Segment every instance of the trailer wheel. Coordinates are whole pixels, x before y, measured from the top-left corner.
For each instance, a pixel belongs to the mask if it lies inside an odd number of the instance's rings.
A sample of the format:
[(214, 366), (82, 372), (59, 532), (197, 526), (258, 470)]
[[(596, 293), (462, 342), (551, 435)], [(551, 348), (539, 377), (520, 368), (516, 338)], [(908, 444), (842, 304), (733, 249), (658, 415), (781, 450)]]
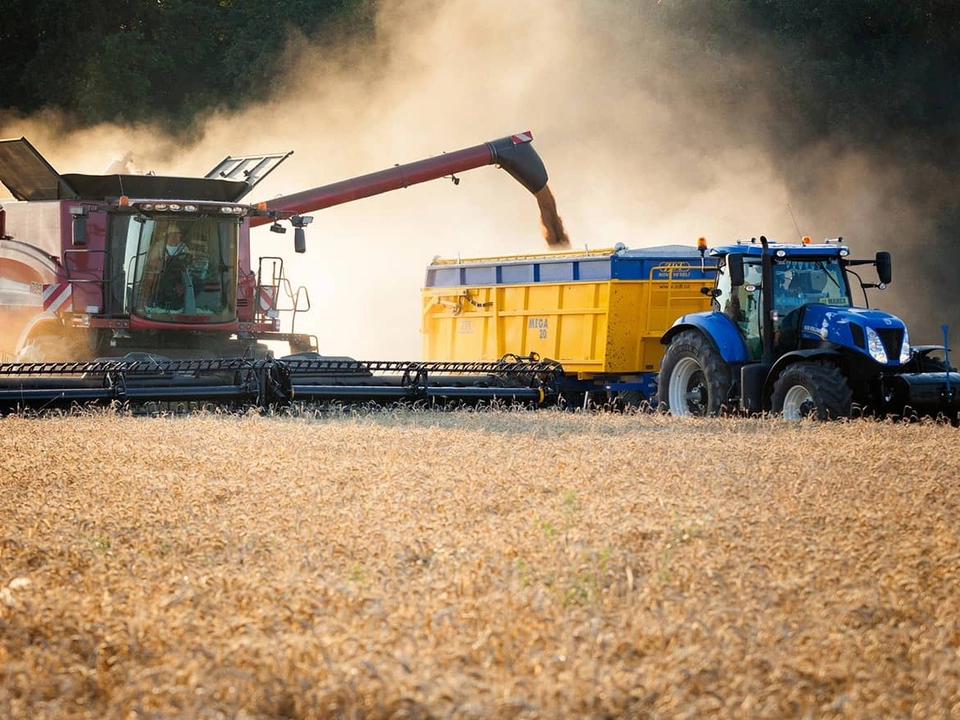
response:
[(699, 331), (689, 330), (680, 333), (672, 339), (666, 349), (658, 379), (658, 405), (669, 410), (674, 416), (699, 416), (716, 415), (725, 407), (732, 382), (730, 368), (710, 342)]
[(804, 361), (793, 364), (784, 370), (774, 384), (772, 398), (772, 410), (789, 420), (797, 420), (808, 417), (820, 420), (836, 419), (849, 416), (852, 408), (852, 392), (846, 379), (839, 367), (829, 362)]

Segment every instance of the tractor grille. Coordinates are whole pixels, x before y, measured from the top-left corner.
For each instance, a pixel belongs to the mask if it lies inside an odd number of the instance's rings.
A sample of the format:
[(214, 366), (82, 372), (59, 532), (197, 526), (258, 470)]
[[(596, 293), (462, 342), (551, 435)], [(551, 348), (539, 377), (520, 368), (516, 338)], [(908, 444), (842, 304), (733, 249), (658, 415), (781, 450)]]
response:
[(895, 362), (899, 360), (903, 339), (903, 329), (878, 328), (876, 331), (880, 338), (890, 362)]

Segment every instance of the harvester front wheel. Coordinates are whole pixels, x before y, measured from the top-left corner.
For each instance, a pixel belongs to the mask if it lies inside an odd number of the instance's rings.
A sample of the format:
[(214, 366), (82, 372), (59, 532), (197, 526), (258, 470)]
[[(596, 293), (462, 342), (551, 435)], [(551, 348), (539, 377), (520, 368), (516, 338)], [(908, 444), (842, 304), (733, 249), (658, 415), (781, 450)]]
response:
[(59, 336), (49, 335), (41, 335), (33, 338), (23, 346), (16, 356), (16, 362), (26, 363), (39, 362), (54, 362), (76, 360), (76, 351), (72, 344), (66, 339)]
[(785, 369), (775, 382), (771, 399), (773, 412), (782, 414), (784, 419), (795, 420), (809, 417), (820, 420), (829, 420), (849, 416), (852, 408), (852, 392), (846, 379), (839, 367), (828, 362), (805, 361), (796, 363)]
[(687, 330), (674, 337), (667, 346), (661, 365), (658, 382), (658, 406), (667, 409), (675, 416), (705, 416), (718, 414), (726, 406), (732, 382), (730, 368), (710, 342), (700, 333), (694, 330)]

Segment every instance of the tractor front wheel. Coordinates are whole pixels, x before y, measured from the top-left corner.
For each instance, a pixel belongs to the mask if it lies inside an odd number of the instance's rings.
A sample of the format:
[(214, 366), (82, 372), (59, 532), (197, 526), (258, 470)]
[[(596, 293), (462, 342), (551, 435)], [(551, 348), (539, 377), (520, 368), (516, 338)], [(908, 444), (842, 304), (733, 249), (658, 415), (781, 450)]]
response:
[(718, 414), (726, 406), (732, 382), (730, 368), (710, 342), (698, 331), (688, 330), (680, 333), (671, 340), (664, 354), (658, 380), (658, 406), (667, 409), (675, 416), (706, 416)]
[(846, 379), (839, 367), (829, 362), (803, 361), (795, 363), (784, 370), (774, 384), (771, 402), (773, 411), (781, 414), (787, 420), (797, 420), (809, 417), (820, 420), (830, 420), (849, 416), (852, 408), (852, 392)]

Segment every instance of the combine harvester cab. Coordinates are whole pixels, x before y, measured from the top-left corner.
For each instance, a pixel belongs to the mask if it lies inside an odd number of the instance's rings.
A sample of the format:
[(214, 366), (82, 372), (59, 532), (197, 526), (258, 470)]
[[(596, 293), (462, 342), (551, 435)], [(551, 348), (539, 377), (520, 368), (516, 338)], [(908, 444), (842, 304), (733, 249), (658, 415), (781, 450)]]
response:
[(90, 175), (57, 173), (26, 139), (0, 141), (0, 179), (16, 199), (0, 209), (0, 279), (5, 291), (0, 300), (0, 317), (5, 327), (0, 343), (3, 361), (82, 361), (144, 352), (178, 359), (266, 355), (258, 340), (291, 340), (295, 345), (310, 347), (309, 338), (278, 334), (278, 289), (289, 286), (280, 268), (263, 281), (250, 265), (249, 218), (262, 211), (240, 200), (289, 154), (240, 159), (229, 173), (220, 168), (214, 177), (191, 178), (128, 174)]
[[(16, 199), (0, 208), (0, 374), (8, 391), (0, 399), (1, 409), (36, 404), (133, 400), (144, 387), (143, 399), (236, 399), (261, 405), (288, 402), (294, 394), (306, 399), (386, 397), (424, 398), (454, 375), (462, 379), (449, 387), (533, 383), (535, 398), (543, 394), (540, 380), (528, 372), (496, 378), (496, 369), (460, 365), (435, 367), (400, 363), (359, 364), (351, 359), (319, 357), (314, 337), (293, 332), (293, 320), (310, 306), (305, 289), (293, 292), (279, 257), (251, 258), (250, 229), (263, 225), (284, 233), (283, 222), (294, 227), (294, 251), (305, 252), (305, 228), (312, 219), (306, 213), (488, 165), (500, 166), (534, 195), (547, 185), (547, 173), (527, 132), (252, 205), (240, 201), (291, 153), (250, 157), (227, 157), (202, 179), (128, 174), (95, 175), (58, 174), (25, 138), (0, 141), (0, 179)], [(275, 366), (265, 341), (286, 341), (293, 353), (286, 367)], [(284, 309), (291, 313), (291, 329), (282, 333), (278, 317)]]
[[(852, 289), (882, 288), (892, 280), (890, 254), (879, 251), (872, 260), (854, 260), (840, 238), (820, 244), (783, 244), (761, 239), (710, 249), (710, 255), (720, 263), (715, 287), (706, 291), (712, 299), (712, 310), (680, 316), (662, 338), (665, 349), (659, 380), (658, 402), (676, 415), (713, 415), (723, 411), (774, 412), (792, 420), (809, 416), (826, 419), (862, 414), (911, 417), (917, 415), (944, 416), (956, 421), (960, 402), (957, 392), (960, 376), (950, 368), (946, 345), (911, 347), (906, 325), (892, 314), (855, 305)], [(864, 283), (852, 268), (870, 264), (877, 268), (878, 283)]]
[(631, 406), (654, 400), (659, 362), (662, 355), (661, 337), (677, 316), (708, 309), (710, 300), (702, 291), (713, 286), (716, 261), (690, 246), (672, 245), (631, 250), (620, 244), (615, 249), (455, 260), (438, 258), (428, 267), (422, 292), (423, 358), (438, 361), (494, 360), (503, 357), (550, 358), (559, 362), (563, 370), (561, 389), (565, 403), (574, 406), (618, 400)]

